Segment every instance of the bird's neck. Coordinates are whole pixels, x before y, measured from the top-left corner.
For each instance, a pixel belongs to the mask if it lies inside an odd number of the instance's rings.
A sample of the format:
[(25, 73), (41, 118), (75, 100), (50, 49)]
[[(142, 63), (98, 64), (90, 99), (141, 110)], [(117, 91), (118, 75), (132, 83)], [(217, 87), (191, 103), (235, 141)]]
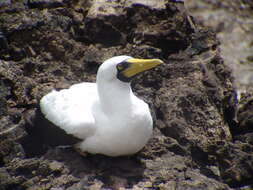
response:
[(100, 104), (104, 112), (110, 112), (109, 114), (122, 112), (122, 110), (126, 110), (131, 109), (133, 95), (130, 84), (128, 83), (124, 83), (120, 81), (117, 80), (112, 82), (102, 81), (97, 81), (97, 85), (99, 98), (100, 100)]

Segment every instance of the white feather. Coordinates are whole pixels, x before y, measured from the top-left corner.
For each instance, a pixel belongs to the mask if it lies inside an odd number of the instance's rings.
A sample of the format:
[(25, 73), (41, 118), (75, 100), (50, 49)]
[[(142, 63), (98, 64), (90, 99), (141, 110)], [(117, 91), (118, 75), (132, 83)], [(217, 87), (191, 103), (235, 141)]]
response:
[(129, 58), (128, 56), (117, 56), (106, 61), (101, 65), (98, 71), (96, 83), (82, 83), (71, 86), (70, 88), (59, 91), (54, 90), (42, 98), (40, 102), (41, 109), (46, 118), (57, 126), (69, 133), (83, 140), (81, 143), (75, 144), (78, 148), (85, 152), (105, 154), (105, 155), (112, 156), (127, 155), (136, 153), (146, 144), (152, 133), (152, 118), (147, 104), (143, 101), (135, 96), (132, 91), (129, 83), (122, 82), (116, 78), (116, 65), (121, 62)]

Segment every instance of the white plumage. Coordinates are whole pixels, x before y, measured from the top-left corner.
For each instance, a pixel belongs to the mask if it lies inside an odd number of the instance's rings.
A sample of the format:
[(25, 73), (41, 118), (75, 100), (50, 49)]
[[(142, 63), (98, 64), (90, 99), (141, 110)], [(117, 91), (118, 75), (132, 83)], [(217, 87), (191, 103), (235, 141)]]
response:
[[(134, 154), (144, 147), (151, 136), (152, 132), (152, 118), (148, 106), (145, 102), (134, 95), (131, 89), (130, 82), (124, 82), (117, 78), (120, 71), (117, 67), (120, 62), (124, 64), (130, 60), (138, 60), (127, 56), (117, 56), (105, 61), (99, 68), (96, 83), (90, 83), (86, 82), (74, 85), (67, 89), (56, 91), (54, 90), (42, 98), (40, 102), (41, 110), (45, 117), (54, 124), (70, 134), (84, 140), (74, 146), (83, 152), (98, 153), (110, 156), (117, 156)], [(149, 67), (139, 72), (152, 68)], [(131, 69), (127, 68), (123, 72)], [(129, 76), (129, 73), (124, 76)]]

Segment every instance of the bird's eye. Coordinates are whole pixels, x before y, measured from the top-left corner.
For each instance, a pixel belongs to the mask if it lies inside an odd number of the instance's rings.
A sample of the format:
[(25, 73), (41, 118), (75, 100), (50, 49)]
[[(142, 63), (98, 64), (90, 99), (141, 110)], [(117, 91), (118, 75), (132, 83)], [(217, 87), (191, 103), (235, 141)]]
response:
[(118, 64), (117, 67), (118, 70), (120, 71), (124, 69), (124, 66), (122, 64)]

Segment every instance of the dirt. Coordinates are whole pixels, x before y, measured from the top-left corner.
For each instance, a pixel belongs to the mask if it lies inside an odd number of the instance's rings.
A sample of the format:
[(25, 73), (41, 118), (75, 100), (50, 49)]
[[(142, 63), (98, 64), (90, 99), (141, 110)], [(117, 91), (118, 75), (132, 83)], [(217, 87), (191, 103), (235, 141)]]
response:
[[(94, 1), (58, 1), (35, 0), (31, 1), (0, 1), (0, 151), (0, 190), (50, 190), (115, 189), (205, 189), (209, 190), (252, 189), (253, 183), (252, 103), (251, 94), (242, 96), (240, 106), (236, 97), (236, 86), (232, 71), (227, 64), (222, 52), (223, 43), (219, 41), (214, 31), (200, 23), (198, 19), (190, 16), (182, 1), (142, 1), (138, 0), (124, 1), (108, 1), (104, 0)], [(39, 111), (38, 103), (41, 97), (53, 89), (67, 88), (72, 84), (84, 81), (95, 81), (96, 72), (100, 64), (109, 57), (124, 54), (144, 58), (159, 58), (165, 61), (164, 65), (137, 77), (132, 83), (133, 91), (150, 105), (154, 123), (154, 134), (148, 144), (137, 155), (113, 158), (100, 155), (88, 155), (84, 158), (71, 148), (50, 147), (45, 144), (46, 140), (38, 140), (27, 130), (27, 126), (36, 127), (33, 119)]]

